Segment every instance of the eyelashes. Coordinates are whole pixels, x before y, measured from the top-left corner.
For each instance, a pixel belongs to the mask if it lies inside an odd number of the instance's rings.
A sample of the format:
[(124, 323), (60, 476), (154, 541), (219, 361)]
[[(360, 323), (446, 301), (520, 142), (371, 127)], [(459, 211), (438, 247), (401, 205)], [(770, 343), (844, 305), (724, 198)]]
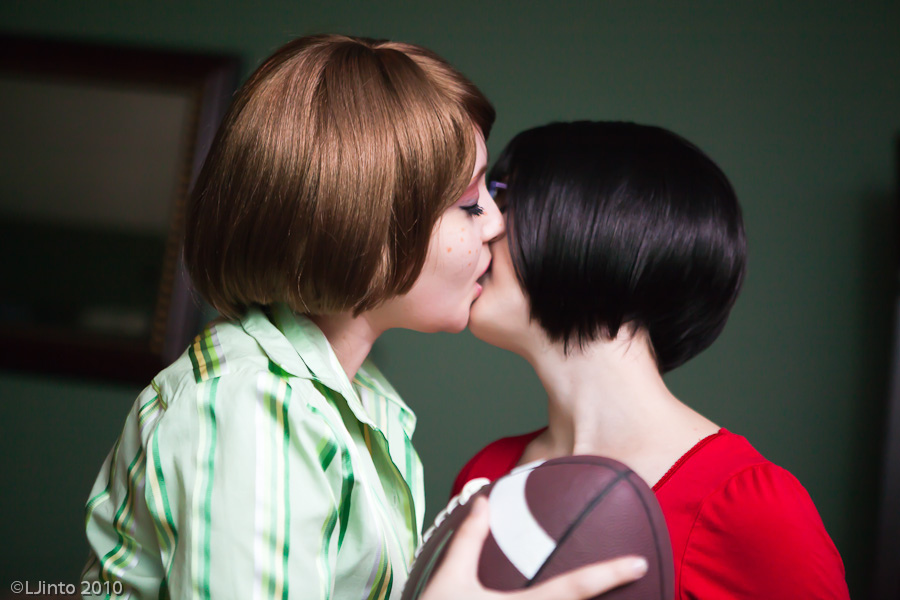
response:
[(476, 202), (475, 204), (467, 206), (460, 207), (465, 211), (471, 216), (480, 216), (484, 214), (484, 208), (480, 204)]

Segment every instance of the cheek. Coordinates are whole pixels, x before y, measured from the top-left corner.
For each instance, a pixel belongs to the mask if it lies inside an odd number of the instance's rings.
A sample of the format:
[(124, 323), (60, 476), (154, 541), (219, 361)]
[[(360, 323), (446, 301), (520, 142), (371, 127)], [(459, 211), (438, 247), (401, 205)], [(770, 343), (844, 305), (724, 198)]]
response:
[(478, 266), (482, 249), (482, 244), (472, 227), (459, 226), (443, 233), (440, 237), (440, 264), (439, 269), (449, 277), (468, 278), (474, 273)]
[(483, 295), (490, 297), (495, 309), (500, 313), (509, 317), (521, 315), (528, 315), (529, 311), (528, 302), (516, 276), (508, 250), (505, 246), (494, 246), (491, 277)]

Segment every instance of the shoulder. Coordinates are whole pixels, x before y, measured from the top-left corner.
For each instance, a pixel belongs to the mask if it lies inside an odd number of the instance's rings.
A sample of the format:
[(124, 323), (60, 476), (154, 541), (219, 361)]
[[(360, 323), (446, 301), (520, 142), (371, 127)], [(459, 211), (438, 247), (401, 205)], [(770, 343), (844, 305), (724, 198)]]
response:
[(490, 443), (472, 457), (461, 470), (456, 479), (452, 488), (451, 496), (457, 495), (468, 481), (477, 478), (486, 478), (492, 481), (504, 475), (514, 468), (519, 461), (527, 445), (536, 437), (546, 429), (544, 428), (535, 431), (520, 435), (502, 438)]
[(786, 535), (797, 541), (790, 533), (807, 534), (817, 530), (824, 534), (824, 527), (812, 500), (806, 490), (790, 472), (769, 461), (744, 467), (726, 479), (703, 500), (697, 518), (697, 526), (709, 528), (725, 527), (734, 535), (740, 533), (743, 540), (758, 542), (773, 542)]
[(233, 380), (229, 375), (267, 370), (268, 361), (266, 356), (252, 337), (246, 334), (237, 322), (225, 320), (216, 320), (207, 324), (175, 361), (156, 375), (148, 386), (156, 392), (166, 407), (180, 397), (194, 395), (198, 387), (226, 378)]
[[(847, 594), (843, 563), (807, 491), (790, 472), (764, 459), (754, 451), (758, 459), (749, 454), (736, 458), (719, 458), (720, 462), (729, 466), (729, 473), (716, 483), (701, 500), (691, 527), (682, 561), (681, 586), (702, 597), (715, 597), (718, 593), (742, 597), (793, 598), (801, 597), (846, 598)], [(747, 448), (753, 448), (744, 440)]]
[[(708, 444), (687, 460), (683, 469), (686, 481), (680, 480), (683, 495), (696, 494), (696, 522), (728, 522), (730, 530), (744, 522), (749, 526), (760, 525), (815, 524), (821, 527), (821, 521), (811, 498), (797, 478), (788, 471), (766, 459), (744, 438), (723, 430)], [(757, 537), (764, 536), (765, 529), (751, 527), (746, 534), (754, 533)]]
[(178, 359), (154, 378), (144, 394), (157, 396), (161, 412), (154, 427), (172, 449), (198, 438), (192, 432), (198, 428), (214, 426), (222, 436), (245, 441), (252, 436), (246, 431), (272, 422), (295, 435), (309, 434), (315, 437), (335, 438), (341, 422), (340, 417), (310, 379), (295, 376), (285, 371), (268, 356), (255, 338), (247, 333), (238, 321), (213, 321), (202, 330)]
[(167, 408), (175, 401), (197, 397), (199, 388), (214, 388), (211, 392), (221, 396), (231, 392), (237, 393), (264, 394), (268, 385), (277, 387), (277, 381), (283, 381), (290, 387), (309, 391), (315, 395), (320, 395), (309, 379), (295, 377), (287, 372), (269, 357), (256, 338), (246, 332), (239, 321), (217, 320), (208, 324), (193, 340), (178, 359), (154, 377), (150, 387), (157, 391)]
[[(144, 397), (156, 396), (157, 413), (150, 415), (147, 408), (135, 422), (146, 449), (148, 467), (165, 486), (158, 486), (157, 496), (167, 495), (172, 503), (211, 481), (213, 502), (223, 510), (253, 505), (255, 490), (245, 482), (258, 482), (260, 477), (268, 477), (282, 485), (300, 486), (304, 491), (305, 511), (329, 510), (335, 503), (349, 470), (350, 435), (340, 413), (311, 380), (291, 375), (270, 360), (255, 341), (232, 323), (224, 322), (206, 328), (178, 360), (154, 378)], [(193, 518), (185, 512), (180, 519)]]

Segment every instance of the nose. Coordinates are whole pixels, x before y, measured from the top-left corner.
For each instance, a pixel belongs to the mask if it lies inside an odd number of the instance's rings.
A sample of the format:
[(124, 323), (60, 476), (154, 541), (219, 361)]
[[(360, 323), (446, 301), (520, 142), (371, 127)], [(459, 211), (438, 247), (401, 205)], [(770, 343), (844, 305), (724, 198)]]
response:
[(484, 242), (490, 243), (502, 237), (506, 232), (504, 216), (500, 211), (494, 200), (489, 194), (484, 194), (488, 197), (480, 199), (485, 212), (482, 216), (482, 235)]

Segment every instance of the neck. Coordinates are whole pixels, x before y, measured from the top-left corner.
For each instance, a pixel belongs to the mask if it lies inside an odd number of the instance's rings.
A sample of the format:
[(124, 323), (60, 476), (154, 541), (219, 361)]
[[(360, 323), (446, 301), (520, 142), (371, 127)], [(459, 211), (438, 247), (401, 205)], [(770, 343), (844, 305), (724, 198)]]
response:
[(543, 344), (539, 350), (527, 353), (526, 357), (533, 366), (548, 394), (548, 430), (538, 452), (543, 458), (573, 454), (589, 454), (609, 456), (637, 468), (638, 457), (645, 457), (654, 452), (669, 455), (688, 448), (699, 439), (716, 430), (716, 426), (682, 403), (668, 390), (657, 368), (646, 332), (638, 330), (629, 335), (624, 330), (616, 340), (596, 340), (582, 350), (576, 347), (564, 354), (561, 344)]
[(366, 312), (354, 317), (351, 313), (337, 313), (339, 314), (310, 316), (311, 320), (320, 328), (333, 349), (337, 358), (347, 375), (348, 379), (352, 381), (363, 362), (368, 355), (374, 343), (383, 331), (374, 325)]

